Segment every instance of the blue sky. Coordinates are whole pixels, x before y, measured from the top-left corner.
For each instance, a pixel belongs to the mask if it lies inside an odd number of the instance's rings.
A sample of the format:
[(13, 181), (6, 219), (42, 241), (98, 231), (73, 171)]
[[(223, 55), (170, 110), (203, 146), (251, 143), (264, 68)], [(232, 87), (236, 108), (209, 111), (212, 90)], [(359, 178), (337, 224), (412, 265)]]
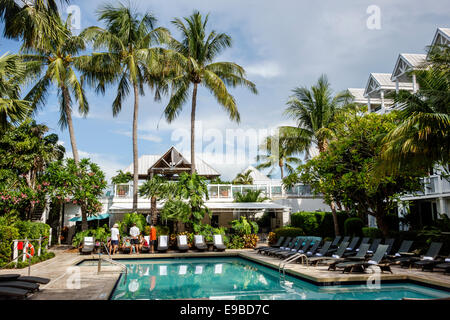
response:
[[(335, 92), (351, 87), (365, 87), (370, 72), (391, 73), (399, 53), (424, 53), (425, 47), (430, 44), (437, 27), (449, 27), (450, 15), (450, 5), (448, 1), (390, 0), (376, 1), (348, 0), (336, 1), (332, 0), (312, 1), (285, 0), (281, 1), (259, 0), (164, 0), (142, 1), (134, 0), (134, 4), (141, 13), (149, 9), (157, 16), (159, 25), (168, 27), (177, 39), (178, 34), (170, 24), (172, 18), (188, 16), (196, 9), (205, 14), (210, 13), (209, 26), (215, 30), (229, 34), (233, 39), (233, 47), (225, 51), (217, 60), (235, 62), (245, 67), (249, 79), (256, 83), (259, 92), (256, 96), (243, 89), (231, 90), (237, 101), (241, 117), (240, 125), (229, 121), (226, 114), (205, 89), (200, 90), (198, 98), (197, 119), (201, 121), (204, 133), (208, 131), (226, 135), (226, 130), (238, 129), (262, 132), (282, 124), (293, 124), (283, 116), (286, 102), (294, 87), (312, 85), (322, 73), (327, 74)], [(82, 157), (90, 157), (101, 166), (109, 178), (117, 170), (127, 167), (132, 161), (131, 133), (133, 97), (128, 98), (121, 112), (116, 118), (112, 117), (111, 104), (115, 94), (115, 87), (111, 87), (104, 96), (96, 96), (92, 89), (87, 91), (91, 109), (87, 118), (81, 118), (76, 113), (74, 124), (78, 147)], [(151, 90), (147, 90), (146, 97), (141, 97), (139, 121), (139, 154), (160, 154), (173, 145), (189, 151), (189, 143), (172, 140), (174, 136), (189, 130), (190, 104), (186, 105), (178, 119), (169, 125), (161, 116), (167, 100), (153, 102)], [(249, 164), (255, 162), (251, 154), (245, 161), (224, 163), (208, 157), (208, 152), (212, 149), (225, 153), (231, 150), (225, 142), (215, 143), (219, 148), (212, 148), (208, 141), (203, 141), (204, 148), (197, 148), (197, 154), (203, 157), (227, 179), (232, 178)], [(59, 115), (55, 89), (49, 98), (45, 107), (36, 114), (36, 121), (47, 124), (58, 136), (71, 155), (68, 131), (61, 131), (57, 124)], [(96, 21), (95, 11), (104, 1), (80, 1), (72, 0), (70, 4), (79, 6), (81, 10), (81, 28), (102, 24)], [(368, 29), (366, 22), (370, 15), (366, 11), (371, 4), (380, 7), (381, 29)], [(19, 46), (17, 42), (0, 38), (0, 55), (6, 52), (17, 52)], [(235, 146), (233, 151), (238, 154), (246, 150)]]

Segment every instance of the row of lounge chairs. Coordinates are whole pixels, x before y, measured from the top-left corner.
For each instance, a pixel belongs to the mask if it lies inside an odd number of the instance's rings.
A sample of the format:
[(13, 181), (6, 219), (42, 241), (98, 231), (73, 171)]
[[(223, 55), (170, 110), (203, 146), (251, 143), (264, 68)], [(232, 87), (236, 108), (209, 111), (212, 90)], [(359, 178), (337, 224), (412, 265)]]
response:
[(50, 282), (50, 279), (38, 277), (26, 276), (22, 276), (19, 274), (4, 274), (0, 276), (0, 299), (22, 299), (26, 298), (30, 294), (39, 291), (40, 284), (46, 284)]
[(354, 237), (351, 239), (347, 236), (343, 238), (338, 236), (332, 241), (325, 241), (321, 247), (321, 238), (315, 237), (280, 237), (275, 245), (256, 248), (257, 253), (277, 257), (281, 259), (286, 259), (296, 254), (302, 254), (307, 257), (308, 264), (313, 266), (322, 265), (327, 265), (329, 270), (342, 270), (342, 272), (353, 272), (357, 271), (362, 272), (371, 267), (376, 266), (380, 268), (382, 272), (392, 272), (390, 265), (398, 265), (402, 267), (419, 267), (423, 271), (427, 270), (432, 271), (435, 269), (442, 270), (447, 274), (450, 270), (450, 256), (444, 259), (438, 257), (443, 244), (439, 242), (433, 242), (424, 256), (418, 256), (409, 251), (413, 244), (413, 240), (403, 240), (396, 254), (390, 254), (396, 240), (391, 238), (384, 240), (383, 244), (380, 238), (373, 239), (371, 243), (369, 238)]
[[(85, 253), (89, 254), (94, 252), (95, 248), (95, 237), (84, 237), (83, 245), (81, 249), (81, 253)], [(159, 252), (166, 252), (169, 248), (169, 237), (166, 235), (160, 235), (158, 238), (156, 250)], [(203, 251), (208, 250), (208, 246), (203, 235), (194, 235), (194, 248), (199, 251)], [(178, 251), (183, 252), (187, 252), (189, 249), (188, 240), (186, 235), (177, 235), (177, 247)], [(223, 240), (223, 236), (219, 234), (213, 236), (213, 248), (218, 251), (224, 251), (226, 247)], [(144, 253), (150, 251), (150, 245), (142, 246), (142, 252)], [(144, 236), (148, 244), (150, 244), (150, 240), (149, 236)], [(130, 248), (125, 248), (123, 253), (129, 253)]]

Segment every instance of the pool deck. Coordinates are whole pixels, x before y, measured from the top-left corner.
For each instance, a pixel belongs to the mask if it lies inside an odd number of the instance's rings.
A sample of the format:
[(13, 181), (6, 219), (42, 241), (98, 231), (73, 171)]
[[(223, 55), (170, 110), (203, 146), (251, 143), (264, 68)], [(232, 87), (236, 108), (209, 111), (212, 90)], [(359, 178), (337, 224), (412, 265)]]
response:
[[(97, 259), (99, 255), (82, 255), (63, 250), (53, 249), (56, 255), (53, 259), (31, 266), (31, 275), (52, 279), (47, 285), (41, 285), (40, 291), (28, 297), (32, 300), (107, 300), (119, 278), (121, 269), (117, 266), (103, 266), (99, 274), (97, 266), (75, 266), (84, 260)], [(357, 283), (366, 282), (373, 274), (343, 274), (338, 271), (328, 271), (326, 266), (308, 267), (298, 264), (289, 264), (286, 269), (286, 274), (290, 274), (319, 285), (331, 285)], [(259, 254), (250, 248), (246, 250), (227, 250), (223, 252), (194, 252), (182, 253), (172, 252), (161, 254), (121, 254), (113, 255), (114, 259), (135, 259), (156, 258), (211, 257), (238, 256), (278, 269), (279, 259)], [(385, 273), (381, 274), (381, 281), (408, 281), (442, 287), (450, 289), (450, 276), (439, 272), (422, 272), (417, 269), (403, 269), (393, 265), (392, 269), (393, 274)], [(0, 274), (6, 274), (10, 273), (28, 275), (28, 268), (20, 269), (1, 270)]]

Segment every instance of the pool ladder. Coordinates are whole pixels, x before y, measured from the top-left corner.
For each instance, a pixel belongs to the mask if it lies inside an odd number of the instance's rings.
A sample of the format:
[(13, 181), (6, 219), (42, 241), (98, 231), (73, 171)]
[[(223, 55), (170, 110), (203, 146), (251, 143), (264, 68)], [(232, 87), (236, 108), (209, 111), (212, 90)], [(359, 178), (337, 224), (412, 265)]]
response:
[(110, 254), (108, 249), (104, 243), (103, 244), (102, 242), (103, 246), (108, 254), (108, 258), (101, 255), (101, 250), (99, 250), (98, 267), (98, 272), (101, 272), (101, 262), (102, 260), (117, 266), (121, 267), (122, 271), (121, 273), (125, 273), (125, 282), (127, 278), (128, 269), (125, 265), (114, 260), (112, 258)]
[(297, 253), (285, 259), (280, 262), (278, 272), (279, 270), (280, 278), (283, 277), (284, 280), (285, 276), (285, 269), (288, 264), (294, 262), (299, 259), (303, 260), (302, 261), (302, 265), (306, 260), (306, 264), (308, 261), (308, 259), (306, 255), (302, 253)]

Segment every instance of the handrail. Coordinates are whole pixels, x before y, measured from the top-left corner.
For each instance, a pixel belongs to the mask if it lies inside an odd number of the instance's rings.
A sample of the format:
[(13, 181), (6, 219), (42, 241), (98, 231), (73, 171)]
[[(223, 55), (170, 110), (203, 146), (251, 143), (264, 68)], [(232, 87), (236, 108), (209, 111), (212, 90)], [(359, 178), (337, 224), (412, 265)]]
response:
[(308, 259), (306, 255), (302, 253), (297, 253), (281, 261), (279, 265), (279, 272), (280, 274), (282, 270), (283, 272), (283, 279), (285, 276), (285, 271), (286, 265), (299, 259), (300, 257), (302, 260), (302, 265), (305, 261), (308, 262)]
[(126, 282), (128, 272), (128, 268), (125, 265), (114, 260), (112, 258), (108, 249), (105, 244), (106, 243), (101, 243), (105, 249), (108, 254), (109, 258), (103, 257), (101, 255), (101, 251), (99, 251), (98, 268), (98, 272), (101, 272), (101, 261), (103, 260), (114, 265), (120, 266), (123, 272), (124, 270), (125, 276), (125, 280)]
[(13, 263), (17, 263), (17, 262), (21, 256), (22, 258), (25, 254), (25, 256), (28, 260), (28, 276), (30, 276), (31, 272), (31, 262), (32, 256), (27, 253), (23, 253), (20, 255), (15, 259), (11, 261), (5, 265), (0, 268), (0, 270), (4, 269), (8, 266)]

